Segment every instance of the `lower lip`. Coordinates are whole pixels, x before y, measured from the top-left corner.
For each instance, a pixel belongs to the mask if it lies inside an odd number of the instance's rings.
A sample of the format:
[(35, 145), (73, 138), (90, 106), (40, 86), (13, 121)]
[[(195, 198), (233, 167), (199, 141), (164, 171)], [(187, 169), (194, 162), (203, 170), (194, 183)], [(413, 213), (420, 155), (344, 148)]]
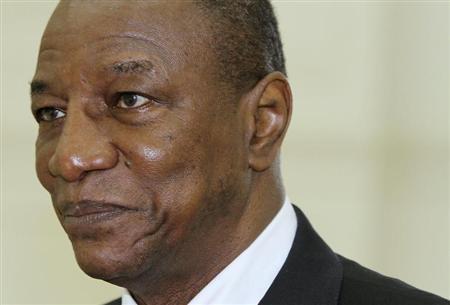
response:
[(133, 211), (129, 210), (117, 209), (110, 210), (78, 216), (64, 216), (64, 223), (67, 225), (92, 225), (99, 224), (115, 220), (115, 219), (130, 213)]

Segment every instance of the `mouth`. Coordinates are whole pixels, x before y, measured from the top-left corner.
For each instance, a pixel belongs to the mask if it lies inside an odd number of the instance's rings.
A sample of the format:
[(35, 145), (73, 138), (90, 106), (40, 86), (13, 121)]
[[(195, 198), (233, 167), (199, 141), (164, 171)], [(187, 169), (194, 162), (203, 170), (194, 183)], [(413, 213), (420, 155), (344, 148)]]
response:
[(96, 224), (106, 222), (122, 216), (129, 213), (138, 211), (137, 210), (112, 203), (108, 203), (95, 201), (81, 201), (83, 202), (65, 204), (62, 210), (62, 214), (63, 218), (65, 224), (70, 225), (83, 225)]

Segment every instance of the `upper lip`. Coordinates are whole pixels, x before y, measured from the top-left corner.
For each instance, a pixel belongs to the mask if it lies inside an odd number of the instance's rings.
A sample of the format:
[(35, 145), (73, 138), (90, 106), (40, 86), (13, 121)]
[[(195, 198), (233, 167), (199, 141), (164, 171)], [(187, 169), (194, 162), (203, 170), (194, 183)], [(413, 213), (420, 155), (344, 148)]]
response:
[(80, 217), (93, 214), (113, 212), (128, 211), (136, 211), (134, 209), (120, 205), (115, 203), (99, 201), (91, 200), (84, 200), (74, 203), (66, 202), (63, 206), (61, 212), (64, 217)]

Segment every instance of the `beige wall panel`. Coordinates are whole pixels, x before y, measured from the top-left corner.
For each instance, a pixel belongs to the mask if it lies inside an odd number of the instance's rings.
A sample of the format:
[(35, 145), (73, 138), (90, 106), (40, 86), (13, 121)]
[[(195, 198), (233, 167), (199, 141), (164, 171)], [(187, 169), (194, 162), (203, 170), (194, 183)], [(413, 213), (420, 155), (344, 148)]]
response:
[[(289, 77), (294, 93), (294, 115), (283, 151), (282, 163), (284, 179), (290, 199), (303, 209), (322, 236), (337, 252), (388, 275), (400, 278), (420, 288), (450, 298), (448, 167), (448, 73), (448, 4), (436, 1), (408, 2), (274, 1), (285, 47)], [(55, 4), (51, 1), (2, 1), (1, 23), (2, 27), (1, 148), (1, 304), (99, 304), (120, 294), (120, 289), (85, 276), (77, 267), (70, 244), (53, 213), (49, 197), (39, 184), (34, 172), (34, 139), (38, 128), (29, 111), (28, 87), (34, 71), (40, 37)]]

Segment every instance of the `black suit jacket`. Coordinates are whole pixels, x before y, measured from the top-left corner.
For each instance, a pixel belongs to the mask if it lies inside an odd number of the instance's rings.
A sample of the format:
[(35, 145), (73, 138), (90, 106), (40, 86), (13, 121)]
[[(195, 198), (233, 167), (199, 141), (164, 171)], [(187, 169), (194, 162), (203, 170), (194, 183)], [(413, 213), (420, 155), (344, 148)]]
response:
[[(386, 277), (363, 267), (352, 261), (334, 253), (314, 230), (305, 216), (298, 208), (294, 206), (298, 221), (298, 227), (293, 244), (287, 259), (279, 273), (261, 301), (259, 305), (450, 305), (449, 301), (426, 292), (419, 290), (396, 279)], [(105, 305), (120, 305), (120, 299), (117, 299)]]

